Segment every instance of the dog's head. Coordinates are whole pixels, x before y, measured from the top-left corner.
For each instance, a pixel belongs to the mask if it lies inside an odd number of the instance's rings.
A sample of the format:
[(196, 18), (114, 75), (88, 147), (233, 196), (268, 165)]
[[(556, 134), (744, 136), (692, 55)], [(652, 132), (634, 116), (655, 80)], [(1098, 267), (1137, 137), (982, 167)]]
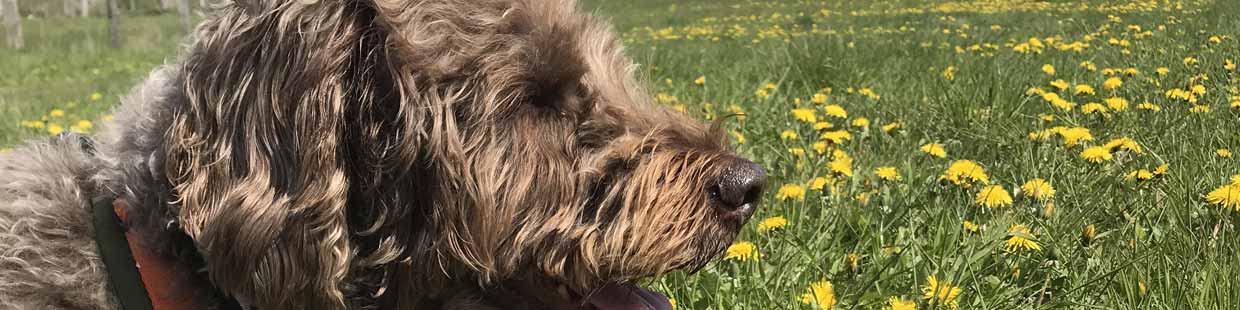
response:
[(667, 299), (634, 286), (634, 282), (675, 270), (696, 270), (725, 249), (757, 206), (766, 179), (761, 167), (733, 153), (719, 124), (705, 124), (655, 104), (632, 77), (632, 65), (605, 24), (583, 14), (570, 1), (434, 1), (360, 0), (352, 1), (244, 1), (225, 6), (203, 24), (180, 69), (185, 105), (175, 112), (164, 153), (179, 223), (200, 249), (213, 283), (243, 301), (263, 309), (308, 306), (339, 309), (347, 303), (436, 305), (455, 308), (490, 304), (509, 308), (662, 308)]

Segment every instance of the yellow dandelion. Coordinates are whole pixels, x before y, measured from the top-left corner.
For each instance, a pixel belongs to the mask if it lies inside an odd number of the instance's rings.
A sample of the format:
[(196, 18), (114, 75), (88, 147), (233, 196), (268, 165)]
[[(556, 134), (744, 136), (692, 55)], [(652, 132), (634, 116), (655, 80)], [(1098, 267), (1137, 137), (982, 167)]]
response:
[(838, 130), (836, 131), (831, 131), (823, 133), (820, 137), (821, 139), (826, 140), (833, 144), (841, 144), (845, 141), (852, 139), (852, 135), (848, 131), (844, 130)]
[(695, 84), (699, 86), (704, 86), (705, 82), (706, 82), (706, 78), (704, 75), (696, 78), (693, 82)]
[(1194, 105), (1191, 109), (1190, 107), (1190, 112), (1195, 113), (1209, 113), (1211, 110), (1210, 106), (1204, 105)]
[(1168, 74), (1170, 72), (1169, 68), (1165, 67), (1157, 67), (1155, 71), (1159, 76), (1163, 76)]
[(1229, 71), (1233, 71), (1236, 70), (1237, 66), (1231, 59), (1225, 59), (1224, 64), (1224, 69)]
[(989, 184), (989, 179), (983, 167), (970, 160), (956, 160), (950, 164), (948, 168), (940, 178), (940, 180), (947, 180), (957, 185), (967, 186), (975, 183)]
[(863, 117), (859, 117), (855, 119), (854, 119), (851, 124), (855, 127), (867, 127), (870, 125), (870, 121), (867, 118)]
[(1070, 88), (1071, 86), (1069, 83), (1064, 80), (1060, 79), (1053, 80), (1055, 81), (1050, 82), (1050, 85), (1054, 87), (1060, 91), (1064, 91)]
[(1232, 157), (1233, 153), (1228, 149), (1224, 148), (1225, 149), (1220, 149), (1216, 150), (1215, 155), (1221, 158), (1228, 158)]
[(1218, 205), (1226, 209), (1232, 209), (1236, 211), (1240, 211), (1240, 175), (1232, 176), (1232, 182), (1219, 187), (1207, 194), (1206, 198), (1207, 202)]
[(828, 168), (833, 172), (848, 177), (854, 176), (852, 168), (853, 158), (847, 154), (840, 150), (835, 150), (832, 156), (832, 160), (828, 164)]
[(1156, 175), (1161, 175), (1166, 174), (1169, 169), (1169, 164), (1162, 164), (1154, 169), (1153, 172)]
[(828, 179), (823, 177), (817, 177), (809, 181), (809, 186), (811, 190), (822, 191), (827, 183), (828, 183)]
[(1101, 104), (1097, 103), (1088, 103), (1081, 106), (1081, 112), (1085, 114), (1089, 114), (1100, 113), (1105, 114), (1109, 110)]
[(942, 75), (945, 79), (949, 81), (954, 80), (956, 69), (956, 67), (952, 66), (948, 66), (947, 68), (943, 70)]
[(899, 297), (892, 296), (888, 298), (887, 305), (885, 310), (917, 310), (917, 303), (914, 301), (905, 300)]
[(992, 185), (984, 188), (976, 194), (976, 203), (991, 209), (997, 208), (1009, 205), (1013, 203), (1013, 200), (1008, 191), (1007, 191), (1000, 185)]
[(795, 148), (790, 148), (788, 149), (789, 153), (795, 157), (800, 157), (805, 155), (805, 149), (797, 147), (793, 147)]
[(848, 116), (847, 111), (842, 107), (838, 105), (828, 105), (824, 107), (824, 113), (829, 116), (839, 118), (847, 118)]
[(833, 290), (833, 286), (828, 280), (813, 282), (807, 289), (805, 293), (800, 296), (800, 302), (804, 304), (812, 304), (816, 305), (821, 309), (833, 309), (837, 301), (836, 300)]
[(975, 233), (979, 232), (980, 228), (980, 226), (972, 221), (966, 220), (962, 223), (963, 228), (966, 232)]
[(1023, 224), (1014, 224), (1009, 229), (1008, 238), (1004, 245), (1005, 252), (1011, 253), (1020, 250), (1028, 250), (1041, 251), (1041, 246), (1035, 241), (1036, 237), (1031, 232), (1027, 226)]
[(1146, 169), (1138, 169), (1140, 170), (1135, 170), (1128, 173), (1125, 177), (1126, 180), (1131, 181), (1146, 181), (1154, 178), (1155, 175), (1150, 171)]
[(1113, 97), (1104, 99), (1104, 103), (1112, 110), (1119, 112), (1119, 111), (1123, 111), (1127, 109), (1129, 105), (1129, 101), (1127, 99), (1118, 97)]
[(924, 153), (934, 157), (945, 158), (946, 156), (946, 152), (944, 148), (941, 144), (935, 143), (929, 143), (921, 146), (920, 150)]
[(893, 122), (887, 124), (882, 127), (882, 131), (885, 133), (890, 133), (893, 131), (902, 127), (902, 124), (899, 122)]
[(829, 129), (834, 127), (834, 125), (828, 122), (821, 121), (819, 122), (814, 123), (813, 128), (816, 130), (820, 130)]
[(901, 181), (902, 179), (901, 175), (895, 167), (883, 166), (875, 169), (875, 175), (879, 177), (881, 180), (897, 182)]
[(766, 89), (756, 89), (754, 93), (757, 98), (762, 99), (766, 99), (770, 97), (770, 92)]
[(729, 246), (726, 251), (725, 259), (741, 261), (741, 262), (750, 261), (757, 261), (760, 259), (761, 255), (756, 245), (751, 242), (736, 242)]
[(1095, 163), (1100, 163), (1111, 160), (1113, 156), (1107, 148), (1103, 146), (1095, 146), (1087, 148), (1080, 153), (1080, 157), (1090, 162)]
[(63, 126), (59, 124), (52, 123), (47, 125), (46, 130), (49, 134), (54, 135), (58, 135), (64, 132), (64, 130), (65, 130)]
[(746, 116), (744, 110), (740, 106), (735, 104), (730, 104), (727, 109), (729, 113), (735, 115), (736, 120), (741, 122), (745, 121)]
[(1054, 66), (1050, 64), (1044, 64), (1041, 69), (1045, 74), (1050, 75), (1055, 75), (1056, 71)]
[(1141, 146), (1136, 141), (1129, 138), (1120, 137), (1109, 141), (1103, 146), (1109, 151), (1113, 151), (1117, 148), (1137, 154), (1142, 154), (1143, 150)]
[(95, 93), (90, 94), (89, 99), (91, 101), (98, 101), (102, 100), (103, 96), (102, 94), (98, 92), (93, 92)]
[(1143, 103), (1137, 105), (1137, 108), (1142, 110), (1146, 110), (1150, 111), (1157, 112), (1161, 111), (1161, 106), (1147, 102), (1143, 102)]
[(812, 144), (811, 148), (818, 154), (824, 154), (828, 149), (828, 144), (825, 142), (816, 142)]
[(1199, 61), (1197, 58), (1193, 57), (1187, 57), (1183, 59), (1183, 63), (1185, 66), (1189, 66), (1197, 64)]
[(1103, 88), (1107, 90), (1114, 90), (1122, 86), (1123, 82), (1121, 78), (1117, 77), (1110, 77), (1103, 82)]
[(1093, 95), (1096, 93), (1093, 87), (1089, 85), (1085, 84), (1077, 84), (1074, 89), (1074, 93), (1077, 95)]
[(1056, 131), (1064, 140), (1066, 146), (1074, 146), (1082, 142), (1095, 140), (1088, 128), (1078, 127), (1074, 127), (1072, 128), (1062, 128)]
[(1047, 200), (1054, 197), (1056, 192), (1049, 182), (1040, 178), (1035, 178), (1028, 181), (1020, 187), (1024, 196), (1038, 200)]
[(796, 109), (792, 109), (791, 112), (794, 118), (802, 122), (812, 124), (817, 122), (816, 113), (815, 109), (803, 108)]
[(53, 109), (49, 111), (49, 116), (54, 117), (61, 117), (65, 115), (65, 111), (62, 109)]
[(757, 229), (759, 233), (765, 233), (776, 230), (781, 229), (788, 225), (788, 221), (785, 217), (781, 216), (775, 216), (764, 219), (758, 223)]
[(793, 184), (784, 184), (778, 191), (776, 197), (781, 200), (794, 199), (799, 200), (803, 200), (805, 196), (805, 188), (799, 185)]
[(789, 129), (790, 130), (785, 130), (781, 132), (780, 136), (782, 140), (794, 140), (798, 138), (798, 134), (794, 131)]
[(811, 98), (811, 102), (819, 105), (827, 103), (828, 98), (827, 95), (820, 93), (815, 93)]
[(923, 288), (923, 297), (927, 302), (942, 308), (953, 309), (958, 309), (958, 298), (962, 291), (960, 288), (954, 286), (949, 282), (940, 282), (934, 275), (927, 278), (927, 284)]

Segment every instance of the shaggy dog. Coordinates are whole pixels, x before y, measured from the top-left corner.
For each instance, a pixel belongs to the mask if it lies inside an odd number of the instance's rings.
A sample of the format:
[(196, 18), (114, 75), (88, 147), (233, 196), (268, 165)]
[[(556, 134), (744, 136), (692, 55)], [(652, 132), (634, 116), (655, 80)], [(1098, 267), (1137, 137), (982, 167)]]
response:
[(156, 299), (186, 299), (197, 308), (300, 309), (668, 309), (667, 299), (635, 284), (674, 270), (696, 271), (726, 248), (755, 209), (766, 179), (762, 168), (734, 154), (719, 123), (705, 124), (655, 104), (632, 76), (632, 64), (604, 22), (579, 12), (570, 0), (246, 0), (223, 4), (203, 22), (179, 60), (156, 70), (126, 98), (97, 137), (66, 136), (29, 144), (0, 156), (0, 309), (118, 309), (95, 235), (91, 201), (113, 202), (124, 221), (135, 256), (150, 251), (171, 270), (159, 283), (144, 283)]

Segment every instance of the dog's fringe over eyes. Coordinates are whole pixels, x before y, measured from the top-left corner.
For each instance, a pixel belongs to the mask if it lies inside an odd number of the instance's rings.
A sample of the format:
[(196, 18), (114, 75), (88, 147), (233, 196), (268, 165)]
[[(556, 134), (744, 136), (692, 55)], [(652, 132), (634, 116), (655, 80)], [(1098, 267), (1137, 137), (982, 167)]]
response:
[[(747, 216), (723, 213), (709, 191), (739, 159), (730, 149), (720, 123), (705, 124), (656, 104), (633, 77), (633, 66), (604, 22), (580, 13), (570, 0), (371, 0), (303, 1), (249, 0), (220, 3), (197, 29), (180, 60), (156, 72), (123, 103), (101, 137), (99, 187), (130, 202), (133, 226), (162, 253), (182, 259), (199, 284), (256, 309), (435, 308), (489, 309), (487, 305), (516, 300), (527, 307), (582, 306), (593, 295), (676, 270), (695, 270), (720, 253), (734, 238)], [(553, 297), (527, 293), (541, 288), (563, 292)]]

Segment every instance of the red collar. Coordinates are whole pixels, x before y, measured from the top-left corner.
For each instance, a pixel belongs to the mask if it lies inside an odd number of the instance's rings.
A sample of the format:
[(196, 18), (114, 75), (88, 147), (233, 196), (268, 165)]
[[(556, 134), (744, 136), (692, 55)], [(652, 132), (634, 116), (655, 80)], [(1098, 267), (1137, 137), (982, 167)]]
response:
[[(130, 229), (124, 229), (124, 235), (136, 266), (139, 272), (142, 283), (145, 288), (154, 310), (194, 310), (205, 309), (187, 283), (177, 283), (173, 282), (182, 279), (176, 269), (177, 264), (173, 261), (147, 247), (141, 235)], [(124, 227), (128, 227), (129, 220), (128, 207), (124, 200), (118, 198), (111, 203), (113, 211)]]

